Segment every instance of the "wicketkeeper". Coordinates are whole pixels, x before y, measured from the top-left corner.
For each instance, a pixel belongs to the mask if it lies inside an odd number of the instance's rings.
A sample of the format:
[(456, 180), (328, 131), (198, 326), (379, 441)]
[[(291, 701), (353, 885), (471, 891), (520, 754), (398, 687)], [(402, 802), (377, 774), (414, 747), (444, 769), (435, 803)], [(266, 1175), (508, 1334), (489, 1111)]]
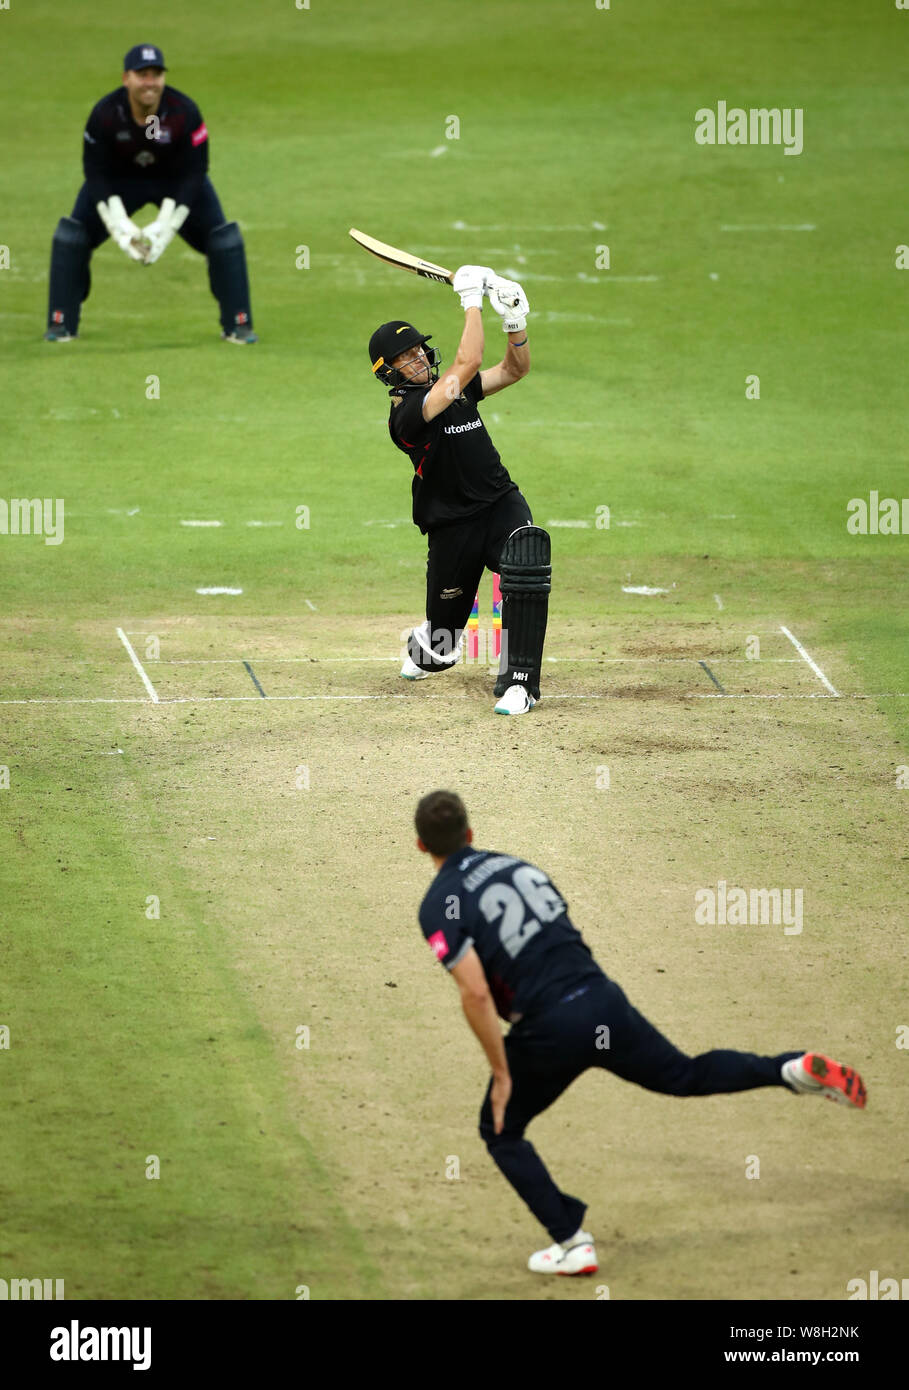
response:
[[(90, 261), (92, 253), (109, 235), (132, 261), (148, 267), (160, 258), (177, 232), (194, 250), (207, 257), (211, 289), (220, 306), (222, 338), (237, 345), (255, 343), (244, 244), (237, 222), (227, 222), (208, 174), (208, 132), (198, 107), (187, 95), (165, 84), (163, 51), (151, 44), (134, 46), (125, 56), (122, 86), (101, 99), (92, 110), (84, 132), (83, 151), (84, 182), (70, 217), (61, 217), (52, 241), (47, 341), (68, 341), (77, 337), (82, 304), (91, 290)], [(149, 203), (158, 207), (158, 216), (142, 229), (133, 220), (133, 214)]]
[[(410, 457), (413, 467), (413, 521), (428, 538), (426, 620), (411, 631), (401, 676), (412, 681), (449, 669), (460, 659), (462, 636), (484, 568), (501, 575), (502, 643), (498, 678), (494, 688), (497, 714), (526, 714), (540, 697), (540, 676), (551, 580), (550, 536), (534, 524), (529, 505), (503, 465), (477, 410), (477, 402), (519, 381), (529, 370), (526, 295), (517, 283), (500, 278), (488, 267), (462, 266), (452, 281), (466, 317), (453, 367), (440, 378), (438, 350), (424, 347), (430, 337), (400, 319), (383, 324), (370, 338), (369, 351), (373, 374), (390, 388), (389, 428), (393, 442)], [(497, 365), (481, 370), (484, 336), (481, 308), (487, 295), (509, 339), (504, 357)]]

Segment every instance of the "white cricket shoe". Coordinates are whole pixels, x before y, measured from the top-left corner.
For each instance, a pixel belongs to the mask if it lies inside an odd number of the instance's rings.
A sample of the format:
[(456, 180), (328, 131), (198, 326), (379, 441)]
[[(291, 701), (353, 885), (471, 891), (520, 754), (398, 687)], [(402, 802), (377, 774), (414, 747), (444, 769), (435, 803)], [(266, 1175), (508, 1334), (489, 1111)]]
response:
[(564, 1244), (555, 1244), (548, 1248), (534, 1253), (528, 1261), (528, 1269), (533, 1272), (563, 1275), (575, 1275), (597, 1273), (598, 1264), (592, 1235), (582, 1230)]
[(506, 715), (521, 714), (529, 712), (534, 706), (536, 702), (524, 686), (515, 684), (508, 688), (495, 705), (494, 712)]
[(783, 1080), (800, 1094), (816, 1094), (841, 1104), (846, 1104), (864, 1110), (867, 1099), (867, 1092), (861, 1078), (857, 1072), (819, 1053), (806, 1053), (800, 1057), (791, 1059), (783, 1064), (781, 1069)]
[(416, 665), (407, 654), (402, 665), (400, 674), (404, 679), (411, 680), (416, 680), (427, 678), (430, 673)]

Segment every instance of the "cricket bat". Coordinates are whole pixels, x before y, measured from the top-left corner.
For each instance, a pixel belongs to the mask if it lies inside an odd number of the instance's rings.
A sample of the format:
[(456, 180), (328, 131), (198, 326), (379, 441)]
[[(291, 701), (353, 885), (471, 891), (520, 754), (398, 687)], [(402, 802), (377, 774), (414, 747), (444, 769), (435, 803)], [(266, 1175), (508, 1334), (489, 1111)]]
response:
[(348, 234), (366, 250), (379, 259), (396, 268), (402, 269), (433, 281), (448, 283), (453, 282), (453, 272), (445, 268), (371, 237), (355, 228), (351, 228)]

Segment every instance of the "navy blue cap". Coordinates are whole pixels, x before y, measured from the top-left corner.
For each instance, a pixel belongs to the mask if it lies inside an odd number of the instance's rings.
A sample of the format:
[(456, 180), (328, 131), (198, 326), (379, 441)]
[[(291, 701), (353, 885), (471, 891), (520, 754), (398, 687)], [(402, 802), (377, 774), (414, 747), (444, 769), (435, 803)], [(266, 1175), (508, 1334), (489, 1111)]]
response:
[(166, 69), (163, 53), (158, 47), (148, 44), (141, 44), (133, 47), (129, 50), (124, 59), (124, 71), (137, 70), (147, 67), (156, 67)]

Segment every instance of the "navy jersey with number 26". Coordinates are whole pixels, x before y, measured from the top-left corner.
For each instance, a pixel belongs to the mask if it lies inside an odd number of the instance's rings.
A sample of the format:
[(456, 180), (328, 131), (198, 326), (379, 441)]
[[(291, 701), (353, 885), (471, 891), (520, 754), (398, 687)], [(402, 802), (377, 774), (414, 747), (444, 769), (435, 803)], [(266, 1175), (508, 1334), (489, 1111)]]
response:
[(577, 983), (603, 973), (568, 916), (566, 903), (543, 870), (515, 857), (466, 847), (447, 856), (418, 909), (421, 929), (436, 956), (449, 971), (460, 962), (472, 945), (477, 952), (499, 1015), (510, 1022), (557, 1002)]

